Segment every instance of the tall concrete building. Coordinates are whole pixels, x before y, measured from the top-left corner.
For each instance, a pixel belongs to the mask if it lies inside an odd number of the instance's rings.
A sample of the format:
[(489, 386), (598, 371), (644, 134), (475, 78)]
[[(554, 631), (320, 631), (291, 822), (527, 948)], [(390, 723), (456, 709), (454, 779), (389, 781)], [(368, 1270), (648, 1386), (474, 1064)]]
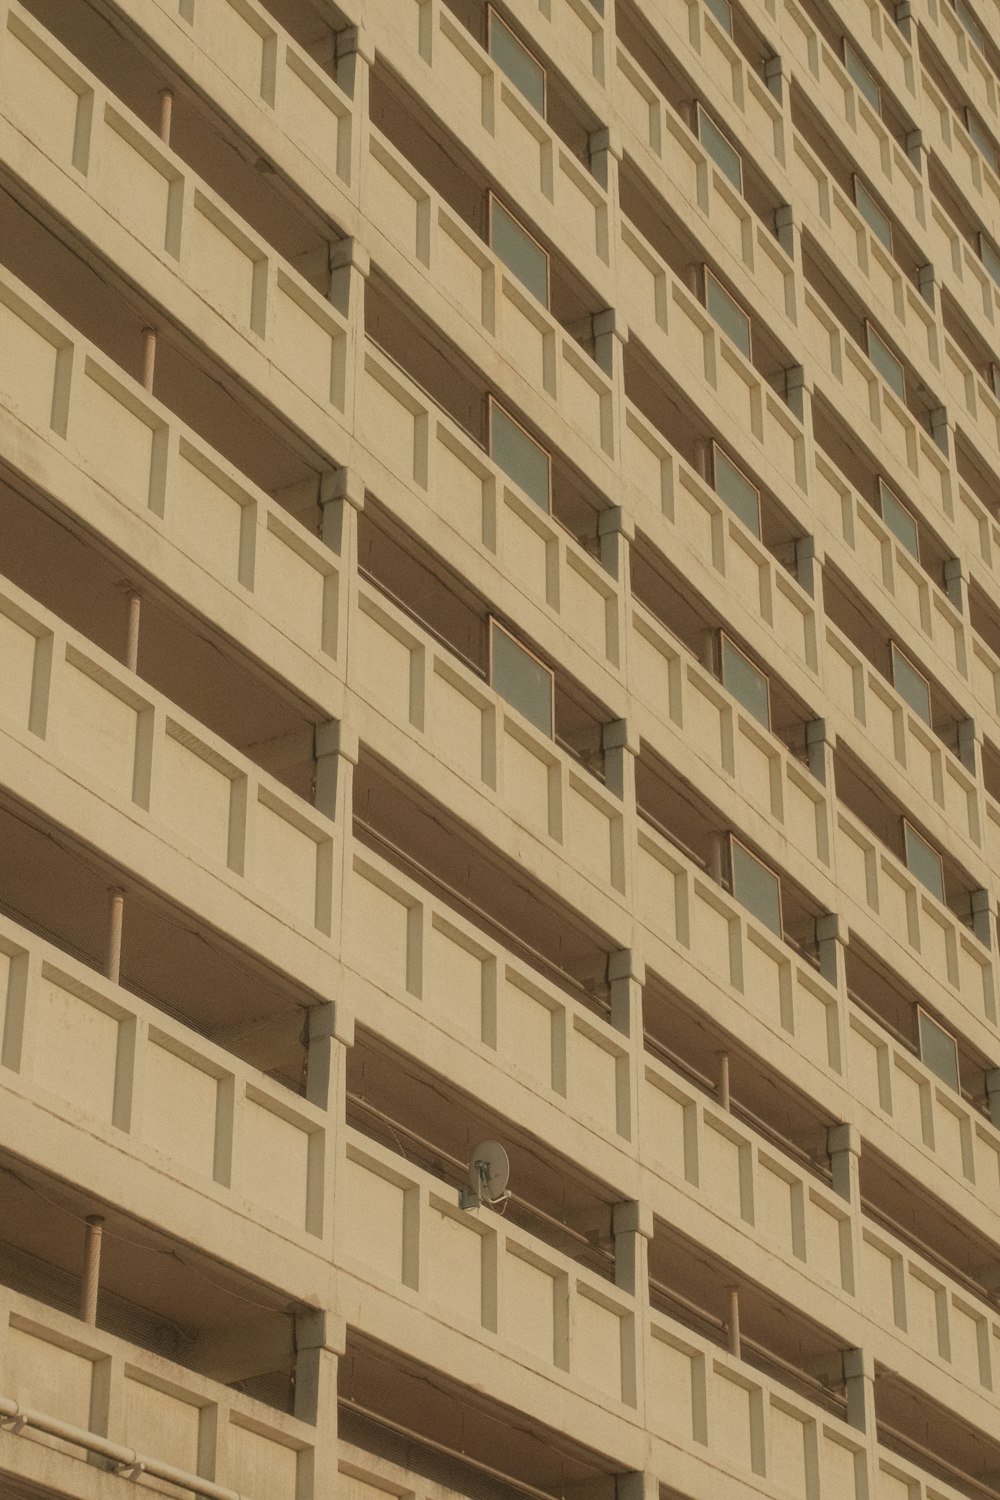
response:
[(1000, 1492), (1000, 990), (996, 962), (1000, 858), (1000, 11), (993, 0), (0, 0), (0, 1497), (123, 1500), (146, 1493), (227, 1500), (993, 1500)]

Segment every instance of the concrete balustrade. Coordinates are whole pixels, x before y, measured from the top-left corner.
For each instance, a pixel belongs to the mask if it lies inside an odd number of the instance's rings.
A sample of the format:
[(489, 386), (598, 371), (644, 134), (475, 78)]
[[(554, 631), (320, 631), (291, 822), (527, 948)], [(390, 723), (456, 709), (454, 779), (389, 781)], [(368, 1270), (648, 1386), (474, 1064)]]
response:
[(706, 310), (633, 226), (623, 221), (620, 244), (624, 311), (629, 325), (635, 327), (641, 342), (667, 373), (684, 372), (684, 388), (695, 393), (698, 406), (734, 449), (748, 455), (763, 484), (795, 514), (806, 485), (806, 446), (802, 425), (786, 403), (724, 334)]
[(359, 430), (373, 475), (385, 475), (400, 487), (400, 502), (410, 512), (413, 491), (428, 497), (437, 513), (466, 541), (490, 555), (583, 649), (607, 667), (618, 668), (620, 657), (619, 584), (549, 515), (520, 491), (461, 427), (444, 414), (399, 367), (369, 341), (365, 355), (365, 375), (359, 410)]
[(946, 335), (944, 342), (944, 390), (955, 419), (966, 431), (973, 431), (989, 455), (991, 463), (996, 463), (1000, 454), (1000, 401), (988, 383), (986, 370), (974, 367), (951, 338)]
[[(927, 125), (927, 147), (940, 159), (943, 169), (971, 206), (974, 216), (988, 225), (996, 225), (1000, 212), (1000, 177), (973, 140), (963, 120), (958, 117), (926, 72), (922, 70), (923, 115)], [(990, 111), (984, 124), (996, 131), (996, 109)]]
[(926, 31), (960, 85), (968, 100), (995, 135), (1000, 134), (1000, 107), (997, 78), (986, 57), (978, 48), (953, 7), (934, 0), (917, 0), (912, 9), (914, 20)]
[(13, 766), (24, 756), (40, 767), (30, 781), (40, 801), (54, 799), (50, 811), (73, 824), (70, 808), (83, 807), (73, 787), (86, 787), (86, 802), (109, 810), (184, 849), (186, 858), (255, 904), (281, 913), (281, 920), (314, 941), (334, 936), (335, 830), (332, 819), (315, 810), (259, 768), (11, 584), (0, 585), (0, 612), (5, 640), (0, 701), (4, 737)]
[[(0, 278), (0, 331), (11, 356), (0, 367), (0, 402), (11, 417), (42, 438), (53, 439), (83, 479), (147, 524), (239, 603), (244, 602), (313, 663), (317, 656), (331, 667), (338, 651), (340, 597), (338, 556), (235, 468), (6, 271)], [(114, 445), (102, 440), (104, 422), (117, 434)]]
[[(251, 1500), (313, 1500), (317, 1433), (308, 1424), (121, 1339), (94, 1328), (30, 1298), (0, 1287), (0, 1393), (15, 1390), (20, 1404), (76, 1428), (123, 1445), (194, 1477)], [(49, 1484), (55, 1472), (74, 1482), (73, 1468), (57, 1467), (61, 1455), (86, 1459), (84, 1445), (24, 1427), (22, 1437), (50, 1449)]]
[[(538, 838), (557, 847), (581, 875), (619, 894), (626, 890), (623, 804), (549, 737), (536, 730), (454, 654), (445, 650), (384, 595), (361, 583), (358, 594), (357, 632), (352, 647), (358, 694), (392, 724), (419, 738), (439, 766), (447, 766)], [(357, 727), (365, 740), (366, 723), (359, 717)], [(373, 730), (375, 744), (381, 736)]]
[[(910, 707), (880, 672), (859, 653), (836, 626), (826, 623), (825, 677), (833, 702), (848, 721), (839, 737), (883, 758), (906, 777), (906, 806), (919, 806), (926, 826), (957, 833), (968, 846), (967, 856), (978, 874), (982, 870), (983, 842), (977, 778)], [(934, 808), (942, 821), (935, 825)]]
[(995, 1023), (996, 1015), (995, 977), (989, 949), (865, 827), (841, 806), (837, 813), (836, 868), (849, 921), (875, 949), (884, 951), (887, 940), (914, 957), (936, 982), (961, 995), (973, 1013)]
[[(622, 1032), (371, 851), (355, 854), (347, 895), (348, 924), (345, 962), (360, 978), (468, 1047), (470, 1043), (492, 1064), (593, 1132), (619, 1145), (634, 1138), (629, 1039)], [(382, 937), (374, 949), (367, 935), (376, 930)], [(363, 1008), (367, 1014), (374, 1002), (366, 999)], [(389, 1023), (385, 1029), (392, 1035), (398, 1026)]]
[[(408, 82), (417, 94), (432, 92), (443, 121), (475, 154), (494, 181), (520, 205), (554, 244), (573, 245), (574, 263), (600, 294), (609, 288), (611, 222), (608, 193), (505, 76), (470, 32), (460, 24), (441, 0), (372, 0), (370, 23), (385, 49), (386, 62)], [(401, 9), (407, 18), (400, 24)]]
[[(629, 644), (630, 661), (648, 686), (645, 703), (635, 716), (640, 739), (648, 742), (686, 779), (698, 784), (690, 768), (700, 760), (735, 784), (740, 796), (761, 812), (780, 837), (794, 842), (797, 858), (803, 854), (829, 874), (832, 806), (831, 793), (787, 749), (738, 703), (646, 609), (636, 603), (633, 608), (633, 632)], [(705, 795), (719, 796), (717, 781), (703, 770), (700, 778)]]
[[(457, 1190), (349, 1128), (346, 1133), (347, 1211), (338, 1227), (341, 1264), (359, 1278), (384, 1284), (427, 1310), (436, 1303), (456, 1326), (466, 1325), (501, 1348), (516, 1347), (522, 1362), (548, 1376), (588, 1387), (594, 1400), (635, 1408), (639, 1400), (637, 1303), (617, 1287), (488, 1209), (460, 1210)], [(371, 1214), (377, 1210), (382, 1230), (374, 1244), (370, 1234)]]
[[(214, 351), (268, 401), (278, 402), (321, 441), (329, 439), (329, 418), (345, 416), (351, 399), (347, 320), (286, 261), (276, 253), (153, 132), (127, 110), (33, 19), (10, 0), (3, 56), (8, 73), (3, 110), (7, 134), (0, 139), (5, 158), (16, 162), (28, 182), (44, 192), (70, 223), (83, 220), (78, 187), (84, 186), (92, 212), (94, 236), (126, 274), (147, 287), (157, 280), (144, 252), (155, 256), (164, 282), (162, 295), (171, 315)], [(34, 116), (39, 88), (53, 96), (49, 129), (29, 144), (20, 127)], [(217, 12), (238, 15), (225, 0)], [(46, 161), (60, 172), (46, 171)]]
[(512, 365), (528, 382), (532, 393), (543, 393), (570, 427), (593, 451), (596, 464), (605, 464), (616, 457), (612, 381), (576, 341), (500, 262), (484, 240), (433, 191), (386, 138), (371, 131), (365, 183), (365, 205), (375, 227), (405, 256), (409, 265), (417, 264), (429, 283), (428, 294), (443, 293), (484, 336), (499, 359), (489, 362), (507, 374)]
[[(86, 1120), (88, 1189), (175, 1233), (184, 1217), (197, 1240), (217, 1256), (225, 1257), (233, 1212), (246, 1222), (242, 1232), (249, 1240), (292, 1239), (312, 1256), (329, 1255), (331, 1241), (330, 1174), (326, 1161), (326, 1109), (292, 1093), (264, 1073), (7, 918), (0, 918), (0, 1031), (5, 1115), (25, 1157), (49, 1172), (58, 1173), (75, 1150), (80, 1126)], [(253, 1258), (259, 1270), (266, 1267), (275, 1245), (261, 1244)], [(120, 1166), (123, 1148), (129, 1153), (129, 1172)]]
[(817, 671), (816, 605), (808, 593), (740, 521), (706, 481), (694, 471), (631, 403), (627, 403), (624, 454), (624, 476), (630, 508), (634, 510), (638, 524), (648, 531), (665, 555), (680, 559), (707, 598), (727, 599), (725, 614), (735, 621), (746, 619), (748, 626), (744, 633), (754, 640), (763, 635), (773, 643), (774, 658), (784, 676), (798, 668), (806, 679)]

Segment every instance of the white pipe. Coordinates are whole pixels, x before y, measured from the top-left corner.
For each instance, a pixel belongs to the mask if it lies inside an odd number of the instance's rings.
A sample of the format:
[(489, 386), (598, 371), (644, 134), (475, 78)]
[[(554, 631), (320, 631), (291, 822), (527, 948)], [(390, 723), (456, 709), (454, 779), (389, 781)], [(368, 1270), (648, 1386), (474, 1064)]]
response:
[(160, 102), (159, 123), (158, 133), (162, 142), (169, 146), (172, 120), (173, 92), (168, 88), (162, 88), (159, 95)]
[(152, 393), (154, 381), (157, 341), (157, 333), (155, 329), (148, 327), (143, 330), (143, 351), (142, 386), (148, 393)]
[(92, 1326), (96, 1325), (96, 1316), (99, 1287), (103, 1217), (99, 1215), (91, 1215), (86, 1218), (86, 1230), (83, 1277), (81, 1287), (80, 1316), (83, 1321)]
[(16, 1429), (27, 1426), (84, 1448), (109, 1460), (115, 1469), (133, 1472), (137, 1478), (143, 1472), (208, 1500), (250, 1500), (245, 1495), (155, 1459), (143, 1456), (135, 1450), (24, 1406), (11, 1398), (0, 1396), (0, 1425), (8, 1425)]
[(109, 887), (109, 918), (107, 952), (105, 971), (105, 977), (117, 985), (119, 980), (122, 939), (124, 893), (119, 887)]
[(728, 1322), (727, 1326), (728, 1338), (729, 1353), (738, 1358), (742, 1358), (739, 1307), (739, 1290), (737, 1286), (729, 1287), (728, 1296)]
[(141, 596), (137, 590), (129, 590), (127, 597), (128, 611), (126, 633), (125, 664), (129, 670), (133, 672), (137, 671), (139, 644), (139, 637), (141, 610)]

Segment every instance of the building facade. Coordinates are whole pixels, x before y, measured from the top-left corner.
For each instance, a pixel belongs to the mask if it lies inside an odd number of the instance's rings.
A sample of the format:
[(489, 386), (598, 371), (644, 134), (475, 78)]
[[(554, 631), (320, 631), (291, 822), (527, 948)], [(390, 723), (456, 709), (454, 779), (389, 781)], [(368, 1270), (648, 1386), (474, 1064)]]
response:
[(143, 1491), (220, 1500), (748, 1500), (982, 1500), (1000, 1493), (1000, 1051), (996, 922), (1000, 868), (1000, 13), (990, 0), (0, 0), (0, 1495), (109, 1500)]

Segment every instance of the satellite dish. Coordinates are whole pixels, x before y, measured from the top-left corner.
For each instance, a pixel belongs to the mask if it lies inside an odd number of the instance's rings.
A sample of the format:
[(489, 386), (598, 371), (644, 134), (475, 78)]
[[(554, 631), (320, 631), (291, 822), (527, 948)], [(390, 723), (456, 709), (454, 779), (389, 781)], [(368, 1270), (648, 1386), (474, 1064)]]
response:
[(468, 1188), (461, 1190), (459, 1202), (462, 1209), (476, 1208), (485, 1204), (495, 1204), (506, 1200), (510, 1195), (506, 1189), (510, 1167), (507, 1152), (501, 1144), (495, 1141), (487, 1141), (479, 1144), (472, 1153), (468, 1171)]

